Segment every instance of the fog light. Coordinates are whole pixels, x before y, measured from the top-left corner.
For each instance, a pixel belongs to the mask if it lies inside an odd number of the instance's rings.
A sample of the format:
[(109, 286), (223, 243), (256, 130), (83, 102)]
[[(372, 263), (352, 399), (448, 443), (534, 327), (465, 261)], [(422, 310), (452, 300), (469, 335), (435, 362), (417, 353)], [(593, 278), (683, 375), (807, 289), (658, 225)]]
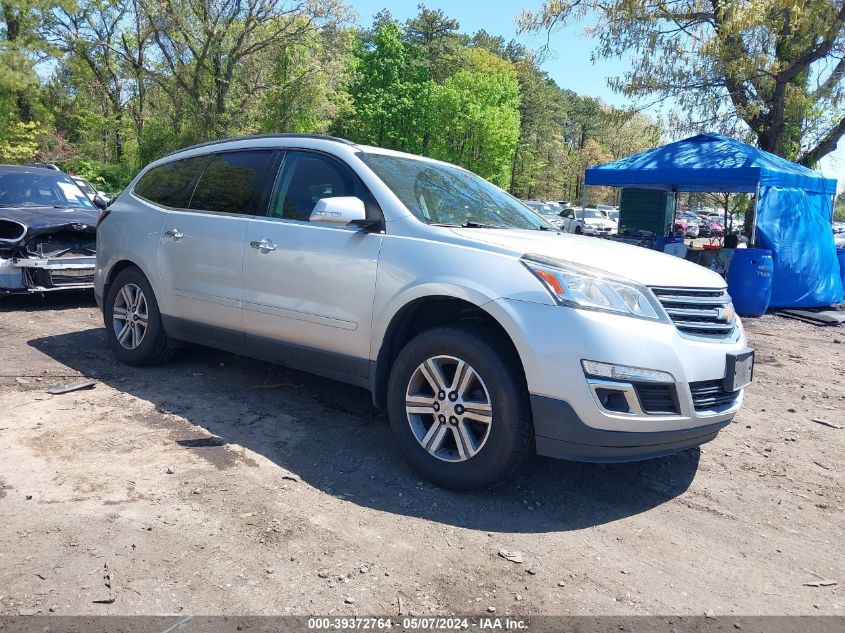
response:
[(675, 383), (674, 377), (670, 373), (656, 370), (598, 362), (589, 360), (582, 360), (581, 362), (584, 371), (587, 375), (616, 380), (622, 380), (640, 382), (648, 382)]
[(621, 413), (631, 413), (625, 393), (619, 390), (603, 388), (596, 388), (595, 392), (602, 407), (609, 411)]

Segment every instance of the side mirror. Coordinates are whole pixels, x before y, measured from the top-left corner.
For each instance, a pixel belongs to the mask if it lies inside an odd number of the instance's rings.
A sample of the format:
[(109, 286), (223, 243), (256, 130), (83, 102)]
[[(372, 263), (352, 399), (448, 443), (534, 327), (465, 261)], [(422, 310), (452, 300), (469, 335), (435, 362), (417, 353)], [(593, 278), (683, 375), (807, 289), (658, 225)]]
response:
[(105, 210), (108, 205), (108, 201), (100, 195), (95, 195), (92, 201), (97, 208), (101, 210)]
[(366, 220), (366, 211), (364, 202), (359, 198), (351, 196), (323, 198), (318, 200), (310, 216), (310, 222), (319, 222), (342, 226), (359, 223)]

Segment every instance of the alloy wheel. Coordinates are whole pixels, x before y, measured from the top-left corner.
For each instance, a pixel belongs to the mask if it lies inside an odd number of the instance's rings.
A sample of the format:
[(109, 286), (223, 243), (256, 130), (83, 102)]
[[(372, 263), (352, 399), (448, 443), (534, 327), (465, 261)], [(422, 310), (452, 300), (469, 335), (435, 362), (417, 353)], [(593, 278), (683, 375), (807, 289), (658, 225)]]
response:
[(141, 289), (136, 284), (128, 283), (116, 294), (112, 315), (113, 329), (117, 340), (124, 349), (135, 350), (143, 341), (148, 328), (149, 316), (146, 298)]
[(442, 355), (429, 358), (419, 365), (411, 376), (406, 392), (405, 403), (407, 418), (414, 436), (422, 447), (435, 458), (450, 462), (463, 462), (473, 457), (482, 449), (490, 434), (493, 416), (491, 397), (486, 386), (477, 371), (466, 362), (456, 357)]

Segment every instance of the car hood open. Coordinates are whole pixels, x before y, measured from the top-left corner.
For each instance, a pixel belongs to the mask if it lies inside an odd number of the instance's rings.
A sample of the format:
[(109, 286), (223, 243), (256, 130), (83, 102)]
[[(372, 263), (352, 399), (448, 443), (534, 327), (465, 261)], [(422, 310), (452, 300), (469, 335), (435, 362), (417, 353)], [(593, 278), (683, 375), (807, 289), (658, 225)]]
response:
[(716, 273), (698, 265), (680, 258), (644, 248), (598, 238), (546, 231), (499, 229), (468, 229), (451, 229), (460, 237), (477, 242), (490, 244), (514, 255), (536, 254), (595, 269), (649, 286), (712, 288), (722, 288), (726, 286), (724, 279)]

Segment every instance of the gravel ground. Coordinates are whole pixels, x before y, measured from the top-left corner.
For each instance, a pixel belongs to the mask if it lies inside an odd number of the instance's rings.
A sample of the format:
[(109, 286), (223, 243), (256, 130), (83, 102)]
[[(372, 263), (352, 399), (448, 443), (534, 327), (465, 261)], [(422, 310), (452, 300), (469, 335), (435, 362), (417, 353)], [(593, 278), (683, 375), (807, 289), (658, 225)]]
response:
[[(374, 409), (365, 391), (260, 362), (201, 348), (186, 348), (165, 366), (141, 369), (118, 365), (105, 346), (101, 318), (89, 294), (0, 299), (0, 615), (35, 614), (479, 614), (495, 608), (497, 614), (845, 614), (845, 524), (843, 478), (845, 421), (845, 327), (823, 328), (770, 316), (746, 322), (751, 342), (759, 351), (755, 382), (737, 419), (710, 444), (658, 461), (603, 466), (538, 459), (510, 485), (471, 494), (447, 493), (419, 480), (393, 449), (383, 413)], [(51, 397), (48, 385), (78, 381), (83, 376), (98, 379), (95, 388)], [(498, 555), (502, 549), (521, 554), (522, 563)]]

